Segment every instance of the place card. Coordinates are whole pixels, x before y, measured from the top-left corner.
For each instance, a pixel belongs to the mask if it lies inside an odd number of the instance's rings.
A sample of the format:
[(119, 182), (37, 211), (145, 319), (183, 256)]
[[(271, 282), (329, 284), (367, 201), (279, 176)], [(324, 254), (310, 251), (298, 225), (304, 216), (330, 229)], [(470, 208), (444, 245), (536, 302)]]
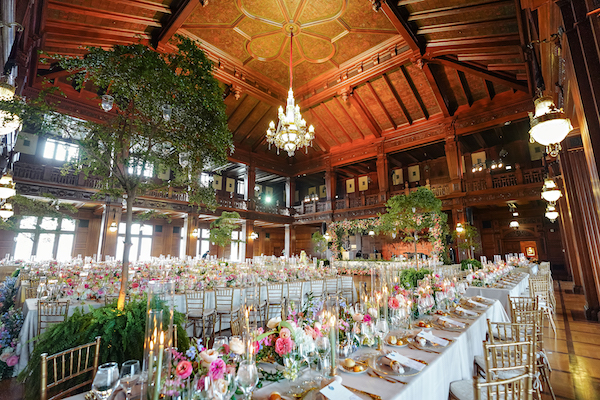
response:
[(340, 382), (334, 381), (319, 391), (324, 395), (324, 396), (330, 400), (361, 400), (359, 397), (349, 390), (342, 386)]
[(438, 337), (429, 332), (423, 331), (421, 331), (417, 336), (425, 339), (431, 342), (439, 345), (444, 347), (448, 345), (449, 341)]
[(456, 310), (468, 315), (476, 316), (480, 315), (478, 313), (465, 309), (460, 306), (458, 306), (457, 305)]
[(465, 327), (465, 323), (464, 323), (457, 321), (454, 320), (447, 317), (440, 317), (439, 319), (446, 322), (447, 323), (461, 328)]
[(397, 362), (407, 367), (420, 371), (426, 367), (426, 365), (395, 352), (390, 352), (385, 356), (389, 359)]

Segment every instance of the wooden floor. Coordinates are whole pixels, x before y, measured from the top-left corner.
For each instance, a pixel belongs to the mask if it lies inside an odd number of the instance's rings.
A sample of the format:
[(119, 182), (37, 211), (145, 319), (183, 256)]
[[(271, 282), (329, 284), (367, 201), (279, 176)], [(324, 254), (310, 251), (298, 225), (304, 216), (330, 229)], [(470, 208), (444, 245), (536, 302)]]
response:
[[(583, 295), (572, 294), (572, 282), (555, 282), (557, 306), (556, 320), (557, 330), (556, 337), (548, 326), (545, 331), (544, 345), (552, 368), (551, 381), (555, 393), (558, 400), (568, 399), (587, 400), (600, 400), (600, 323), (585, 322), (582, 318), (581, 311), (585, 303)], [(22, 399), (22, 385), (18, 384), (15, 379), (0, 381), (0, 399), (5, 400), (13, 400)], [(551, 399), (551, 395), (544, 393), (544, 400)]]

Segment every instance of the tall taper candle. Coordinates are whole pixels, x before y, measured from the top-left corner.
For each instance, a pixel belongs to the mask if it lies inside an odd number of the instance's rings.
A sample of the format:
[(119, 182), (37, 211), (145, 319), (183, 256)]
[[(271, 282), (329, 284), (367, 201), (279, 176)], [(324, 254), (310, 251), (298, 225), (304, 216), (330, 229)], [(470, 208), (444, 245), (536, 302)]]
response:
[(337, 346), (336, 333), (336, 316), (331, 316), (330, 321), (330, 329), (329, 336), (331, 351), (331, 376), (335, 375)]
[(156, 378), (154, 390), (154, 400), (158, 400), (160, 392), (161, 387), (160, 383), (161, 379), (162, 366), (164, 347), (164, 332), (161, 333), (159, 344), (158, 356), (157, 367)]

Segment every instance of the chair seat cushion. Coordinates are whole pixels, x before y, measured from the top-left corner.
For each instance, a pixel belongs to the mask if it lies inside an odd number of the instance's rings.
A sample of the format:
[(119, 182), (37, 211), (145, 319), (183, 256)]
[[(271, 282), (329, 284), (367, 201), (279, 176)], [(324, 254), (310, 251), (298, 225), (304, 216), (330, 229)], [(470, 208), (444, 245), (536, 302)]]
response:
[(468, 380), (463, 380), (451, 382), (450, 387), (450, 394), (457, 399), (462, 400), (474, 400), (475, 398), (473, 379), (466, 379)]
[[(525, 368), (517, 368), (517, 369), (506, 371), (500, 371), (495, 374), (498, 378), (503, 380), (512, 378), (525, 373)], [(487, 373), (486, 369), (486, 365), (485, 358), (480, 355), (475, 357), (475, 362), (483, 371)], [(507, 367), (508, 367), (508, 363), (505, 363)]]
[(218, 307), (215, 311), (219, 314), (225, 314), (234, 313), (238, 311), (239, 311), (239, 307), (229, 308), (231, 307)]
[(205, 309), (203, 313), (201, 310), (192, 310), (187, 313), (188, 318), (201, 318), (209, 316), (215, 313), (215, 309)]

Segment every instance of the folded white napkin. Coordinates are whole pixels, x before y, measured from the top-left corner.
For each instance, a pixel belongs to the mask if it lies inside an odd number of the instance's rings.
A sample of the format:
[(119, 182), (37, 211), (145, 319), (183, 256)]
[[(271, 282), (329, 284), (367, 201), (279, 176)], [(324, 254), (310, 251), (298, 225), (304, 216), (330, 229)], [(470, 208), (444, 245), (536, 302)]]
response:
[(454, 320), (447, 317), (440, 317), (439, 319), (447, 323), (461, 328), (465, 327), (465, 324), (461, 322), (457, 321)]
[(475, 312), (465, 309), (460, 306), (458, 306), (457, 305), (456, 310), (468, 315), (478, 316), (476, 315), (479, 315)]
[(485, 307), (489, 306), (486, 304), (482, 304), (484, 303), (477, 302), (471, 299), (469, 299), (468, 302), (477, 306), (481, 307)]
[(478, 295), (480, 296), (476, 296), (476, 298), (481, 300), (484, 301), (492, 303), (496, 302), (494, 301), (496, 300), (492, 299), (482, 296)]
[(448, 345), (449, 341), (446, 340), (438, 337), (432, 334), (431, 332), (421, 331), (417, 336), (417, 337), (421, 337), (431, 342), (439, 345), (444, 347)]
[(386, 357), (391, 360), (399, 363), (407, 367), (420, 371), (425, 368), (426, 365), (395, 352), (389, 352)]

